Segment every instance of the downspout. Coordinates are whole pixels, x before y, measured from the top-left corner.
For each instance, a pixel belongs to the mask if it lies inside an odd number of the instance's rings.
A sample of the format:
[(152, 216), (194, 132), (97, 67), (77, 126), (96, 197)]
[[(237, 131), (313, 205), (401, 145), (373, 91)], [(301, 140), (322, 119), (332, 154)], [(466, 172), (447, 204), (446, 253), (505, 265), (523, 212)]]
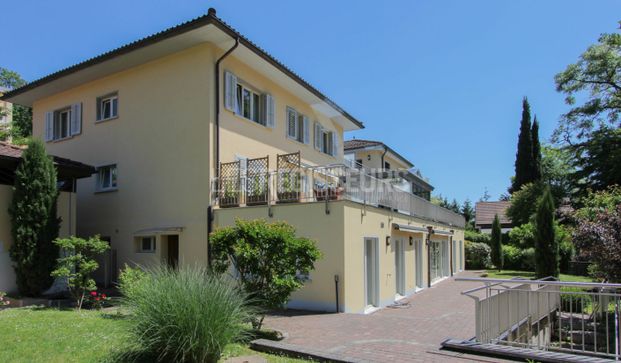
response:
[(431, 258), (431, 250), (430, 252), (431, 244), (431, 236), (433, 232), (433, 227), (429, 226), (428, 229), (426, 245), (427, 245), (427, 267), (428, 287), (431, 287), (431, 264), (430, 266)]
[(381, 157), (381, 169), (384, 170), (385, 164), (384, 160), (386, 155), (388, 151), (388, 149), (386, 145), (384, 145), (384, 151)]
[[(215, 64), (215, 140), (215, 173), (216, 177), (219, 177), (219, 172), (220, 156), (219, 152), (220, 140), (220, 65), (221, 61), (234, 51), (239, 46), (239, 36), (235, 40), (235, 44), (218, 59)], [(213, 206), (209, 205), (207, 211), (207, 262), (210, 269), (212, 264), (211, 252), (210, 235), (213, 229), (213, 221), (214, 219)], [(215, 16), (215, 10), (209, 8), (209, 14)]]

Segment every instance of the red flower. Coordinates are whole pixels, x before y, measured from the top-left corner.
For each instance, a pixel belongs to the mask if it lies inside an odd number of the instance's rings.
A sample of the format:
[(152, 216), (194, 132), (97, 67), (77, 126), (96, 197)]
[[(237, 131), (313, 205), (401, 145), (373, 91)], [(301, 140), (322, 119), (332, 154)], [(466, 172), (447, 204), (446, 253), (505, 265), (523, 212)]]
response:
[(93, 291), (89, 294), (94, 297), (97, 296), (97, 292), (95, 291)]
[(101, 294), (101, 296), (104, 300), (105, 299), (108, 297), (104, 294)]
[(95, 300), (98, 301), (101, 299), (98, 297), (96, 297)]

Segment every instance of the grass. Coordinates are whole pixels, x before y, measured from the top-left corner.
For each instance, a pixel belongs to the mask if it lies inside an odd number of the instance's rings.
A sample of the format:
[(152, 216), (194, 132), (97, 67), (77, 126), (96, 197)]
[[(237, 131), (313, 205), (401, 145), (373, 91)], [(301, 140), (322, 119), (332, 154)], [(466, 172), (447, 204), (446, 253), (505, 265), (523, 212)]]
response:
[[(521, 277), (534, 279), (535, 273), (530, 271), (508, 270), (503, 270), (499, 271), (495, 270), (487, 270), (486, 273), (488, 278), (509, 279), (516, 277)], [(561, 281), (586, 282), (593, 282), (593, 279), (589, 277), (566, 274), (560, 274), (559, 278)]]
[[(117, 314), (85, 310), (81, 311), (40, 308), (13, 308), (0, 311), (0, 362), (6, 363), (21, 362), (102, 362), (109, 361), (115, 354), (130, 348), (130, 330), (129, 323), (123, 315)], [(246, 345), (238, 344), (231, 344), (226, 346), (223, 354), (224, 358), (246, 355), (258, 355), (265, 358), (268, 362), (281, 363), (297, 363), (305, 361), (252, 351)]]

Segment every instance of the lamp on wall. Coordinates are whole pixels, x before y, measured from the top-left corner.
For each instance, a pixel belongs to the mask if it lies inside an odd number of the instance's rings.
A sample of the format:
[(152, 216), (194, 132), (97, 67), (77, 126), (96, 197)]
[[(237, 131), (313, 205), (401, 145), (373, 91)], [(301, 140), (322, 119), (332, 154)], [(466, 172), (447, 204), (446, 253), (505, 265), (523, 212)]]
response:
[(409, 238), (409, 245), (412, 246), (413, 246), (413, 238), (411, 235)]
[(386, 246), (390, 246), (390, 236), (386, 236)]
[(370, 161), (371, 159), (371, 155), (369, 155), (371, 154), (367, 155), (367, 160)]

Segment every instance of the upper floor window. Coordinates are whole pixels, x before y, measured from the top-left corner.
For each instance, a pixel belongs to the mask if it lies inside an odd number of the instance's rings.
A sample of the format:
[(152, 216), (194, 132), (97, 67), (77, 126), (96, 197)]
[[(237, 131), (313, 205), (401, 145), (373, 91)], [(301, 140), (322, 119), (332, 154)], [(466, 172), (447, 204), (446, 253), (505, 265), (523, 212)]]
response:
[(47, 112), (45, 116), (45, 141), (61, 140), (81, 133), (81, 118), (82, 120), (81, 104), (79, 103), (51, 112)]
[(118, 117), (118, 95), (116, 92), (111, 94), (97, 98), (97, 121), (101, 121), (110, 119)]
[(385, 161), (384, 164), (384, 169), (386, 170), (390, 170), (391, 168), (391, 164), (389, 162)]
[(337, 133), (324, 128), (321, 124), (315, 122), (315, 133), (314, 137), (315, 141), (315, 148), (322, 152), (333, 156), (337, 156), (338, 146), (338, 138)]
[(238, 81), (237, 77), (232, 73), (227, 71), (223, 74), (225, 79), (224, 86), (224, 107), (238, 115), (262, 125), (273, 128), (275, 123), (275, 105), (274, 98), (269, 94), (265, 93), (261, 93)]
[(309, 119), (304, 115), (298, 112), (294, 109), (290, 107), (287, 107), (287, 136), (290, 138), (303, 143), (310, 144), (310, 130)]
[(98, 168), (97, 184), (97, 191), (108, 191), (117, 189), (117, 169), (116, 165), (109, 165), (107, 166), (103, 166)]

